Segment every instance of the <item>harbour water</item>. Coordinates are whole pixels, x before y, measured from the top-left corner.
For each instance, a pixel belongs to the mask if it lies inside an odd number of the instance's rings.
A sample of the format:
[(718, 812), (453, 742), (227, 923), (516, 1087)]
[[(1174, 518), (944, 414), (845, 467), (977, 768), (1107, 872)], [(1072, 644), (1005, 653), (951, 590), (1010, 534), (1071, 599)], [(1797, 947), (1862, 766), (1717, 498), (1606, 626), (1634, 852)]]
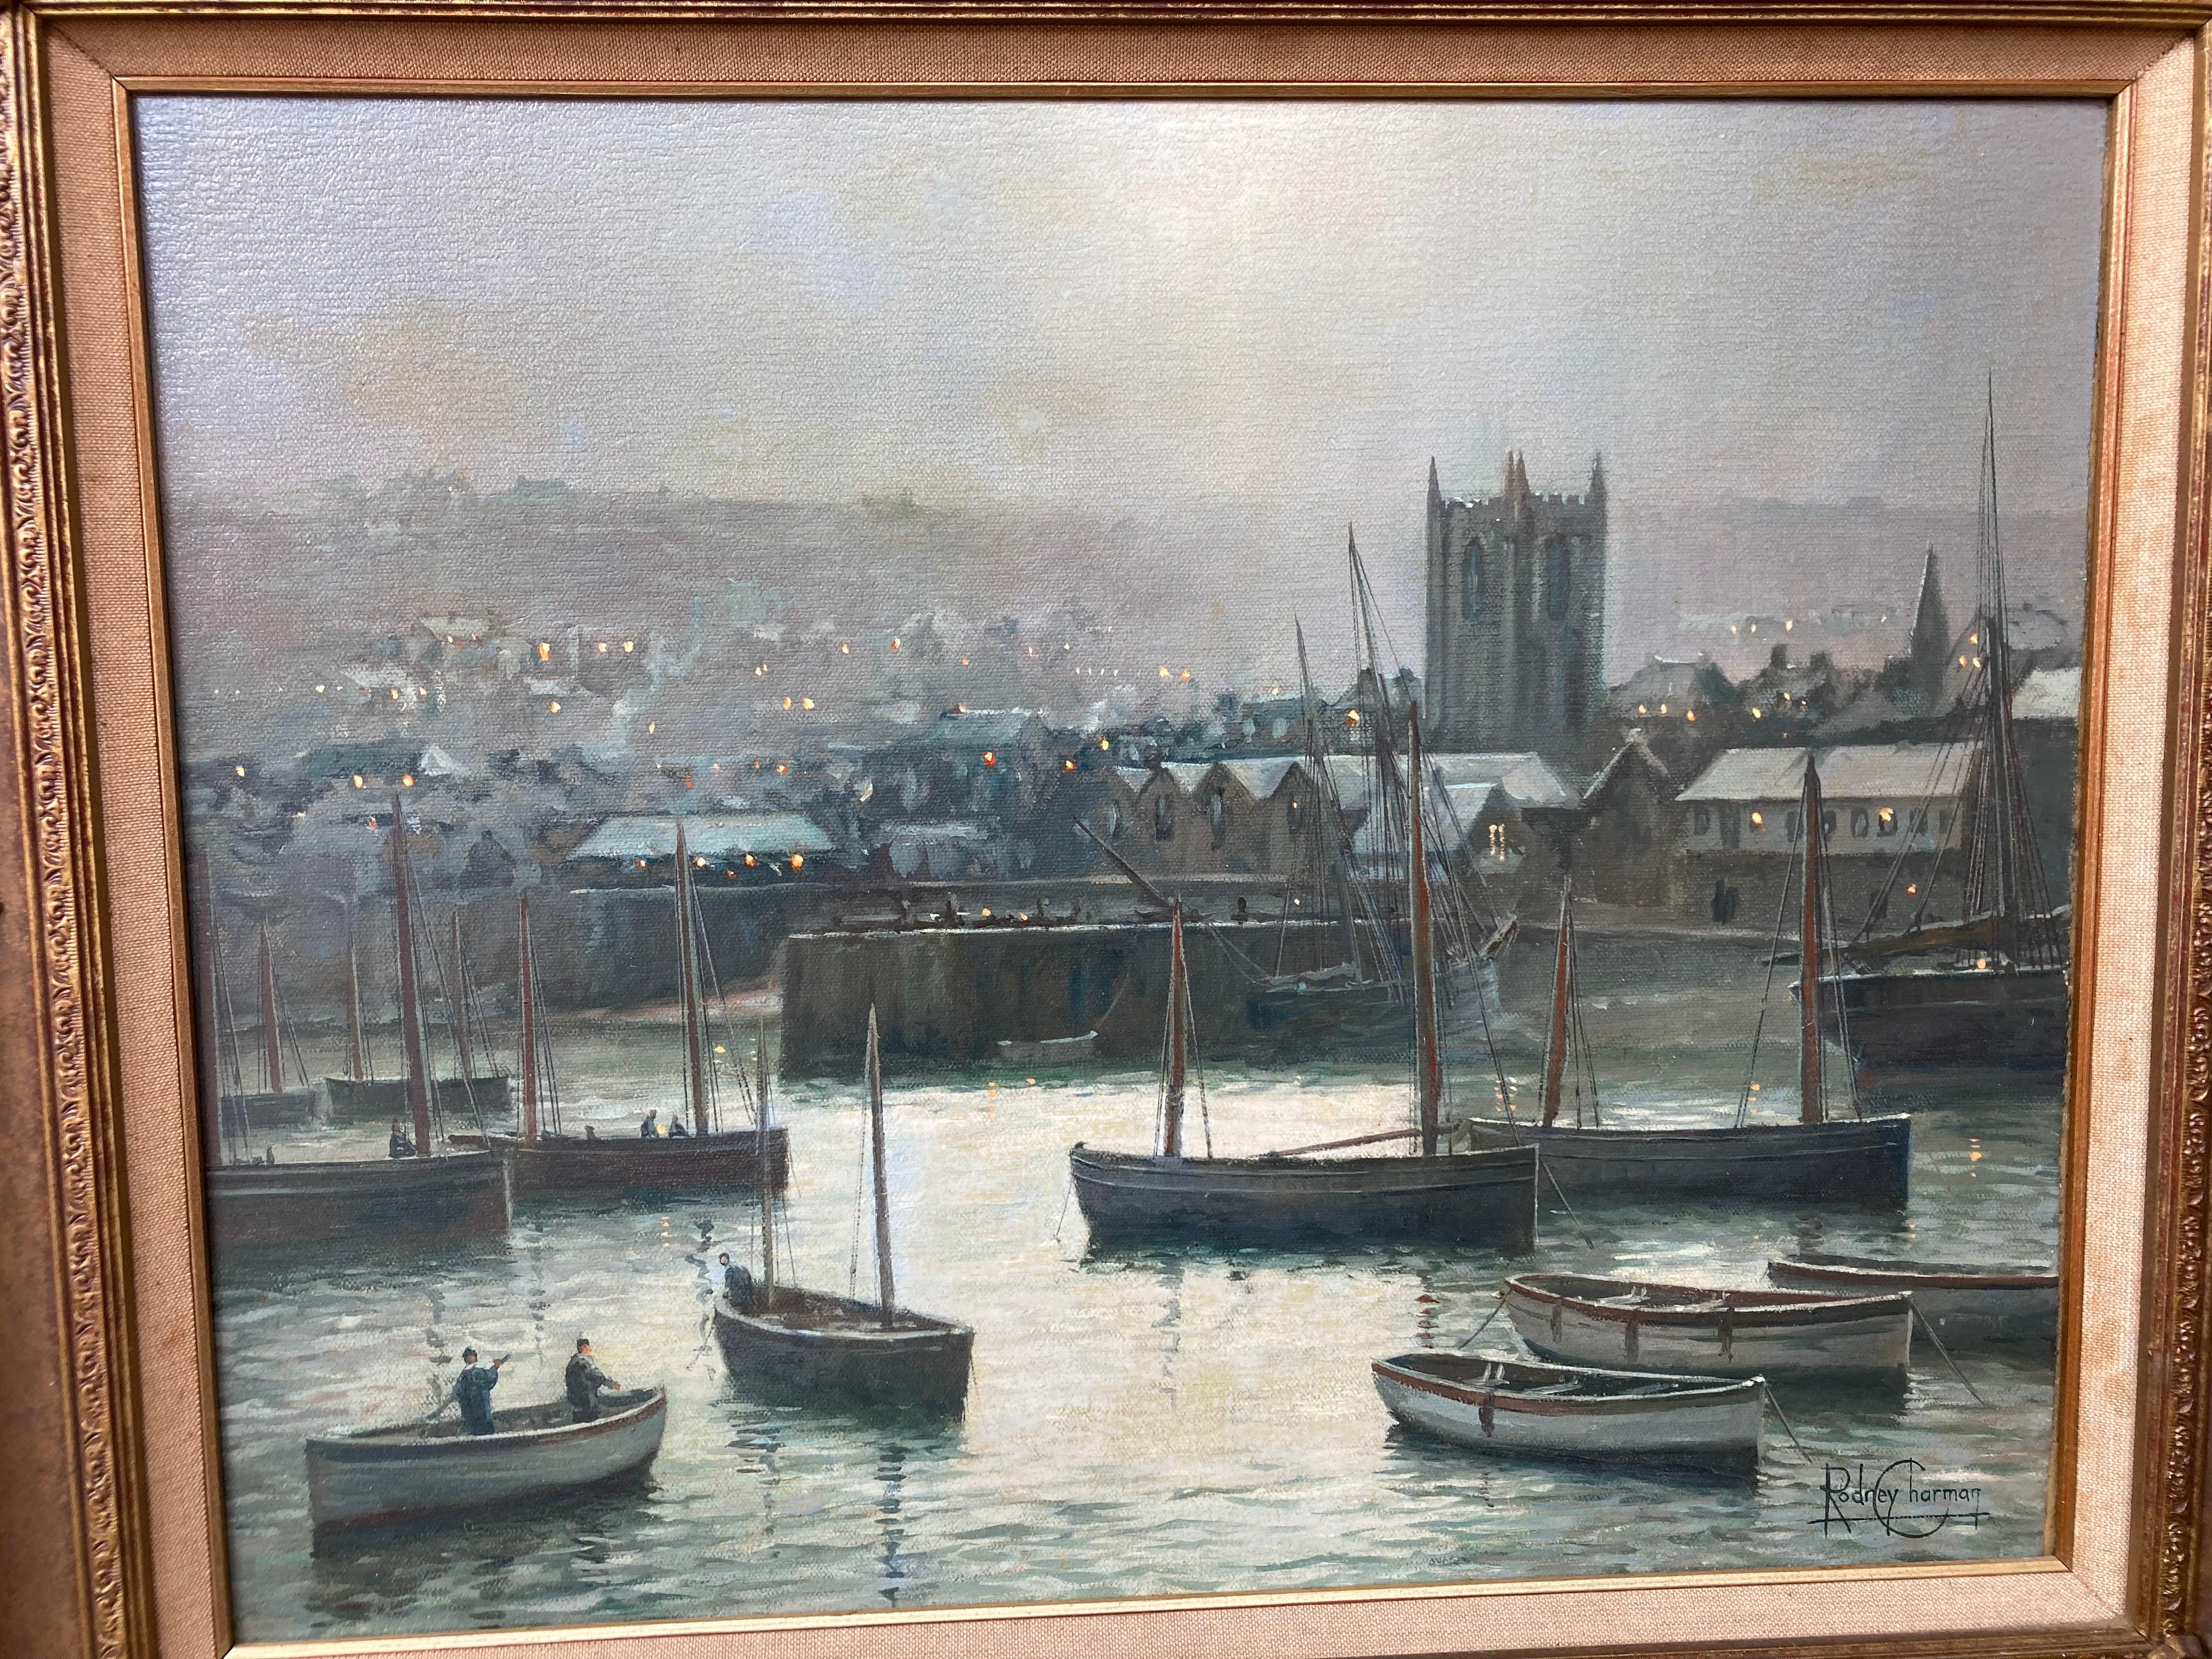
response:
[[(1505, 1273), (1553, 1268), (1754, 1286), (1768, 1257), (1801, 1246), (2010, 1263), (2055, 1257), (2060, 1102), (2057, 1079), (1961, 1072), (1916, 1109), (1912, 1203), (1903, 1215), (1771, 1203), (1546, 1206), (1533, 1255), (1401, 1246), (1301, 1252), (1158, 1248), (1094, 1255), (1066, 1188), (1068, 1145), (1147, 1146), (1158, 1088), (1150, 1073), (979, 1071), (890, 1080), (886, 1101), (899, 1299), (975, 1327), (975, 1370), (964, 1415), (949, 1423), (747, 1400), (726, 1381), (708, 1318), (714, 1257), (752, 1250), (759, 1209), (747, 1195), (522, 1206), (507, 1242), (416, 1257), (367, 1254), (228, 1263), (215, 1296), (226, 1496), (236, 1630), (242, 1640), (1642, 1571), (2034, 1555), (2041, 1551), (2054, 1363), (2047, 1346), (1960, 1353), (1979, 1404), (1923, 1339), (1902, 1400), (1787, 1389), (1779, 1397), (1804, 1455), (1773, 1414), (1755, 1480), (1492, 1459), (1395, 1427), (1369, 1380), (1373, 1357), (1463, 1340), (1492, 1311)], [(551, 1399), (579, 1334), (617, 1379), (669, 1389), (667, 1440), (646, 1484), (534, 1510), (313, 1544), (301, 1460), (305, 1438), (427, 1413), (467, 1345), (510, 1358), (496, 1403)], [(1595, 1000), (1587, 1013), (1609, 1107), (1623, 1122), (1725, 1122), (1746, 1077), (1744, 994), (1733, 988)], [(1237, 1154), (1397, 1126), (1405, 1120), (1407, 1079), (1393, 1067), (1213, 1066), (1192, 1138)], [(792, 1145), (789, 1256), (802, 1283), (835, 1291), (873, 1281), (860, 1206), (861, 1097), (856, 1084), (823, 1079), (779, 1097)], [(678, 1100), (674, 1033), (653, 1025), (566, 1022), (558, 1035), (569, 1120), (617, 1134)], [(1824, 1487), (1905, 1461), (1974, 1499), (1936, 1528), (1843, 1523)], [(278, 1158), (381, 1154), (383, 1125), (279, 1132)], [(1759, 1116), (1795, 1117), (1787, 1039), (1761, 1061)], [(1488, 1059), (1457, 1057), (1457, 1092), (1480, 1095)], [(1503, 1317), (1475, 1345), (1514, 1351)]]

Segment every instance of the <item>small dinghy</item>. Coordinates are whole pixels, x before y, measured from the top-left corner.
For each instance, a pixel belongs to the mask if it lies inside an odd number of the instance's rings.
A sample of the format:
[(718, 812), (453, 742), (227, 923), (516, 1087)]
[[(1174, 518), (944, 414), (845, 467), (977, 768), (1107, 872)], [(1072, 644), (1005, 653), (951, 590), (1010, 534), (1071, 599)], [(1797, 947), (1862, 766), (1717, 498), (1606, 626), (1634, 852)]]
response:
[(1037, 1040), (1001, 1039), (995, 1044), (998, 1059), (1005, 1064), (1051, 1067), (1080, 1064), (1091, 1059), (1098, 1032), (1092, 1030), (1077, 1036)]
[(1763, 1423), (1762, 1380), (1665, 1375), (1537, 1363), (1500, 1356), (1422, 1351), (1374, 1360), (1371, 1368), (1376, 1389), (1393, 1416), (1411, 1429), (1480, 1450), (1579, 1459), (1620, 1460), (1746, 1473), (1758, 1465)]
[(2054, 1267), (2040, 1266), (2000, 1266), (1919, 1261), (1802, 1251), (1786, 1259), (1768, 1261), (1767, 1276), (1778, 1285), (1832, 1295), (1858, 1296), (1898, 1291), (1909, 1293), (1917, 1311), (1946, 1342), (2055, 1337), (2058, 1307), (2058, 1276)]
[(412, 1422), (370, 1429), (343, 1437), (307, 1440), (306, 1455), (311, 1513), (317, 1533), (517, 1505), (638, 1475), (654, 1460), (661, 1443), (666, 1413), (665, 1390), (648, 1389), (602, 1395), (598, 1418), (578, 1423), (565, 1400), (494, 1413), (495, 1433), (471, 1435), (458, 1420)]
[(1507, 1314), (1524, 1342), (1541, 1357), (1571, 1364), (1684, 1375), (1872, 1381), (1903, 1385), (1910, 1358), (1913, 1298), (1900, 1292), (1845, 1297), (1791, 1292), (1656, 1284), (1626, 1279), (1546, 1273), (1509, 1277), (1503, 1291)]

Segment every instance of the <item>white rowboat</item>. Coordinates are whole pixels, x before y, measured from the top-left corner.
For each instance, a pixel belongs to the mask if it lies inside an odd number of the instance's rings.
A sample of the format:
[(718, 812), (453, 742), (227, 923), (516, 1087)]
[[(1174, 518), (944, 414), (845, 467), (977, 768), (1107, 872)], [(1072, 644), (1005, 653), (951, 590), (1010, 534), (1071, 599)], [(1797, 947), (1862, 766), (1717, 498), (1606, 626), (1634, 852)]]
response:
[(1758, 1463), (1763, 1421), (1762, 1380), (1658, 1375), (1534, 1363), (1501, 1356), (1417, 1351), (1371, 1362), (1376, 1388), (1392, 1414), (1409, 1428), (1485, 1451), (1588, 1459), (1618, 1459), (1747, 1471)]
[(1543, 1358), (1576, 1364), (1701, 1376), (1874, 1379), (1902, 1386), (1909, 1363), (1913, 1299), (1899, 1293), (1850, 1297), (1647, 1283), (1632, 1279), (1563, 1274), (1529, 1274), (1507, 1279), (1504, 1293), (1507, 1313), (1525, 1344)]
[(995, 1045), (998, 1060), (1006, 1064), (1051, 1067), (1084, 1063), (1091, 1059), (1098, 1032), (1092, 1030), (1078, 1036), (1037, 1040), (1001, 1039)]
[(2054, 1336), (2058, 1307), (2058, 1276), (2054, 1269), (2042, 1267), (2003, 1267), (1844, 1255), (1808, 1251), (1767, 1263), (1769, 1279), (1790, 1289), (1853, 1297), (1894, 1291), (1909, 1292), (1918, 1312), (1947, 1343)]
[(311, 1513), (316, 1531), (391, 1523), (460, 1512), (505, 1508), (608, 1483), (641, 1473), (657, 1455), (665, 1425), (665, 1392), (650, 1388), (602, 1395), (597, 1419), (576, 1423), (565, 1401), (495, 1412), (493, 1435), (471, 1435), (458, 1420), (417, 1421), (307, 1441), (306, 1455)]

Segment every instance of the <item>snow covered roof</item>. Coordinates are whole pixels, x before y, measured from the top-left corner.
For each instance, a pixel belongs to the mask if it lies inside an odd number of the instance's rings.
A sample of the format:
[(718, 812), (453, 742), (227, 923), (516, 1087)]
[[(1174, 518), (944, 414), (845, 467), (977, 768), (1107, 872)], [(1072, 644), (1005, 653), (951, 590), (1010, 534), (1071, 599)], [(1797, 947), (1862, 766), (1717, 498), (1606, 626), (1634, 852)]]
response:
[(2014, 692), (2012, 711), (2016, 720), (2073, 721), (2078, 720), (2081, 690), (2080, 665), (2064, 668), (2039, 669), (2030, 673)]
[(1222, 763), (1222, 768), (1255, 800), (1265, 800), (1274, 794), (1292, 770), (1301, 767), (1301, 757), (1291, 756), (1253, 759), (1231, 760)]
[[(1929, 796), (1951, 797), (1960, 793), (1980, 745), (1901, 743), (1838, 746), (1814, 750), (1824, 794), (1830, 799), (1905, 800)], [(1801, 747), (1724, 750), (1676, 799), (1682, 803), (1789, 801), (1801, 793), (1807, 750)]]
[[(746, 812), (732, 814), (686, 815), (683, 822), (689, 849), (697, 855), (710, 858), (741, 857), (746, 854), (827, 853), (836, 846), (831, 836), (804, 815), (792, 812)], [(671, 858), (675, 852), (676, 819), (667, 816), (624, 816), (605, 819), (569, 855), (569, 862), (610, 859)]]

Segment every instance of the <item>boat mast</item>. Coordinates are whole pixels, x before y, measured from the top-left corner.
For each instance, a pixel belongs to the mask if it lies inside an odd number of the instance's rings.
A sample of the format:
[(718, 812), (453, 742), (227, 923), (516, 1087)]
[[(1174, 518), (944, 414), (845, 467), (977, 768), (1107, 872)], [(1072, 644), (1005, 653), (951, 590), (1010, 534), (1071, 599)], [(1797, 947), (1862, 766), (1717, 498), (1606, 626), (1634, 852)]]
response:
[(1421, 1157), (1436, 1156), (1443, 1092), (1443, 1075), (1437, 1012), (1430, 892), (1425, 855), (1422, 802), (1422, 750), (1419, 704), (1408, 707), (1409, 763), (1412, 780), (1407, 822), (1413, 935), (1412, 948), (1415, 996), (1415, 1032)]
[[(775, 1269), (774, 1197), (769, 1176), (770, 1152), (769, 1102), (763, 1069), (763, 1087), (757, 1102), (757, 1177), (761, 1204), (762, 1271), (757, 1305), (763, 1313), (772, 1307)], [(764, 1019), (756, 1042), (764, 1042)]]
[(463, 1080), (473, 1079), (476, 1074), (473, 1065), (469, 990), (464, 965), (461, 908), (457, 904), (451, 915), (450, 940), (452, 982), (450, 994), (453, 1013), (453, 1024), (459, 1075)]
[(875, 1007), (872, 1002), (868, 1026), (867, 1070), (876, 1249), (881, 1326), (889, 1330), (894, 1323), (896, 1305), (890, 1243), (880, 1062)]
[(1568, 1044), (1568, 1015), (1571, 990), (1571, 881), (1562, 884), (1550, 1026), (1548, 1032), (1541, 1102), (1541, 1127), (1553, 1127), (1560, 1109)]
[(685, 1048), (686, 1087), (694, 1133), (703, 1137), (708, 1131), (702, 1024), (693, 933), (693, 890), (690, 877), (688, 843), (681, 818), (676, 823), (676, 906), (679, 941), (679, 963)]
[(399, 793), (394, 792), (391, 854), (393, 878), (401, 1023), (407, 1068), (407, 1092), (417, 1156), (430, 1156), (432, 1131), (428, 1088), (416, 966), (404, 811)]
[(521, 1134), (525, 1143), (536, 1144), (539, 1139), (534, 975), (526, 892), (520, 896), (520, 916), (518, 942), (518, 994), (520, 1004), (520, 1072)]
[(349, 1077), (356, 1083), (366, 1079), (368, 1073), (365, 1047), (362, 1025), (360, 988), (358, 969), (356, 928), (349, 924), (347, 969), (349, 1058)]
[(1165, 1082), (1159, 1138), (1160, 1155), (1170, 1158), (1182, 1157), (1182, 1134), (1188, 1072), (1188, 1033), (1183, 1021), (1187, 994), (1182, 906), (1179, 898), (1171, 906), (1171, 954), (1166, 1045)]
[(1800, 1073), (1801, 1122), (1814, 1126), (1826, 1121), (1822, 1084), (1823, 1055), (1820, 1011), (1823, 967), (1821, 957), (1821, 915), (1826, 876), (1822, 834), (1822, 794), (1812, 750), (1808, 749), (1801, 805), (1804, 872), (1801, 938), (1801, 1036)]
[(199, 857), (209, 948), (209, 968), (203, 981), (209, 1017), (203, 1027), (209, 1044), (204, 1069), (206, 1096), (203, 1129), (207, 1139), (206, 1156), (210, 1168), (224, 1164), (228, 1126), (223, 1085), (226, 1071), (235, 1080), (240, 1073), (235, 1027), (222, 969), (222, 954), (211, 859), (204, 852)]
[(283, 1092), (283, 1079), (273, 962), (265, 920), (259, 929), (259, 984), (263, 1030), (265, 1087), (271, 1095)]
[(1335, 884), (1344, 938), (1345, 960), (1352, 966), (1356, 978), (1364, 979), (1358, 933), (1340, 804), (1328, 763), (1329, 752), (1322, 738), (1316, 696), (1310, 672), (1302, 623), (1294, 623), (1299, 665), (1308, 757), (1314, 770), (1318, 809), (1314, 817), (1316, 835), (1326, 831), (1330, 837), (1330, 871)]

